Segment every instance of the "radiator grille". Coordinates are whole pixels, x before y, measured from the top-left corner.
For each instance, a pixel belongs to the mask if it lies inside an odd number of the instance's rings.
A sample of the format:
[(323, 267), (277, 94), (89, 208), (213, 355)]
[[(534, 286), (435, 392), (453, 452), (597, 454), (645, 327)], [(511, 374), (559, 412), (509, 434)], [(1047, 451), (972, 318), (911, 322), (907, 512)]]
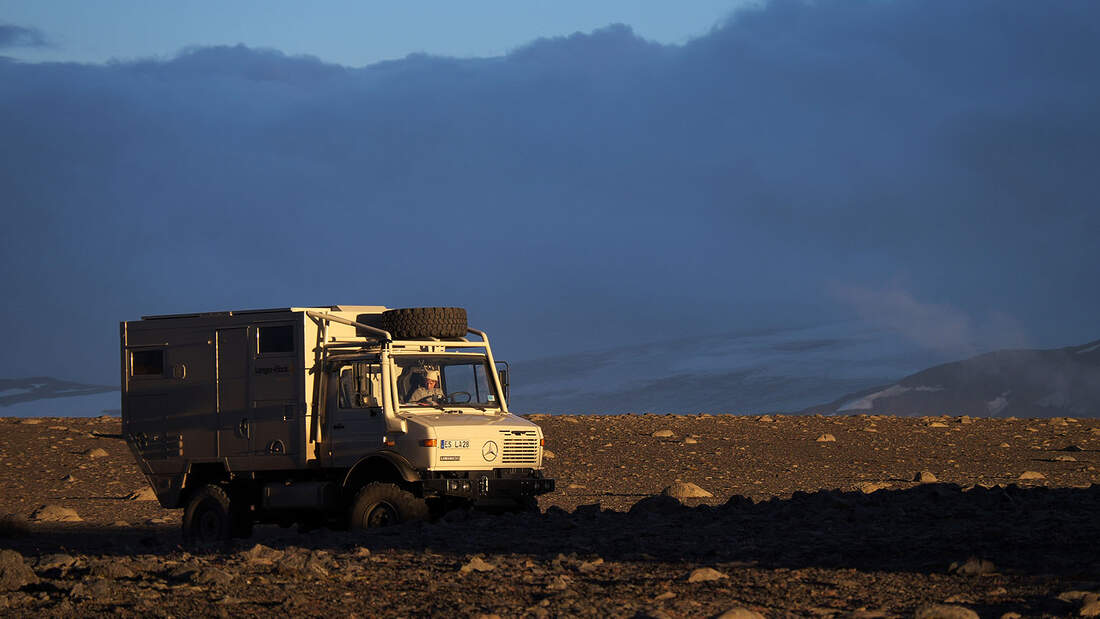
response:
[(535, 464), (537, 461), (539, 445), (537, 437), (515, 436), (508, 436), (503, 438), (502, 455), (501, 462), (505, 464)]

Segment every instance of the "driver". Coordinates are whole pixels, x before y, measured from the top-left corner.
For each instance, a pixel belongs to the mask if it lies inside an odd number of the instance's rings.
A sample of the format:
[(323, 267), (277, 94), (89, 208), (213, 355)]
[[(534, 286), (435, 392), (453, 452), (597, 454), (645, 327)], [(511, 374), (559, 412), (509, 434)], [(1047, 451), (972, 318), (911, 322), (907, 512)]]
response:
[(416, 372), (413, 377), (415, 385), (417, 385), (407, 400), (411, 403), (426, 405), (438, 404), (445, 400), (445, 395), (440, 386), (440, 372), (436, 369), (427, 369)]

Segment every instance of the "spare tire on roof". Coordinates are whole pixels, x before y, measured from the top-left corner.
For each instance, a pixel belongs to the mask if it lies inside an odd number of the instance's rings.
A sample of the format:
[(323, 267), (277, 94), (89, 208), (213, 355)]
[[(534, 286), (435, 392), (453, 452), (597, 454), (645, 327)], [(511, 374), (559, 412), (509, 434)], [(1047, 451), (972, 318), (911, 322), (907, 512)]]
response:
[(382, 313), (382, 328), (389, 332), (396, 339), (429, 338), (457, 338), (465, 336), (467, 332), (467, 317), (465, 308), (449, 307), (424, 307), (420, 308), (408, 308), (388, 310)]

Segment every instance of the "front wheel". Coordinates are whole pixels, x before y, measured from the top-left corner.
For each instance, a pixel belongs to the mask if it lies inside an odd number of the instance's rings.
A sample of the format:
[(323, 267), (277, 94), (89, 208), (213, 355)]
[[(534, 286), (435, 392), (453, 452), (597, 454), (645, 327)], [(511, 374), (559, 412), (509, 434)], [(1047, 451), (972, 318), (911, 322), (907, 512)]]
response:
[(411, 493), (393, 484), (376, 482), (364, 486), (356, 495), (352, 503), (349, 516), (349, 528), (354, 531), (387, 526), (415, 520), (426, 520), (429, 514), (428, 505), (424, 500), (416, 497)]
[(212, 543), (226, 541), (233, 537), (234, 527), (229, 496), (223, 488), (217, 485), (210, 484), (203, 486), (193, 493), (185, 509), (182, 524), (182, 531), (185, 543)]

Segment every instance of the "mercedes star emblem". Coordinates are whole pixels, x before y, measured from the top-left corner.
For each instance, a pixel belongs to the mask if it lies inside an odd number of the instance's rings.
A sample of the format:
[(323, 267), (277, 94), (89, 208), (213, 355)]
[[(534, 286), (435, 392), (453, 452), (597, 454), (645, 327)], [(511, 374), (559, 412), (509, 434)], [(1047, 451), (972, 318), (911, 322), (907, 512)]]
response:
[(498, 450), (497, 444), (493, 441), (488, 441), (483, 445), (482, 452), (483, 458), (487, 461), (492, 461), (496, 459)]

